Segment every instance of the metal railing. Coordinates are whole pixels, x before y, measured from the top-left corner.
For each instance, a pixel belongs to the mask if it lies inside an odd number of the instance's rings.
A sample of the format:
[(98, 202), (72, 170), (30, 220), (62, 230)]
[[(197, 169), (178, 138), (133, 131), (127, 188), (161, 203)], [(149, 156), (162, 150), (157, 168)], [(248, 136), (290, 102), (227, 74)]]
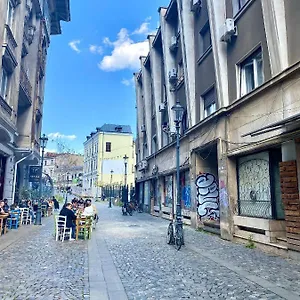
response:
[(0, 95), (0, 106), (8, 115), (10, 118), (12, 115), (12, 107), (6, 102), (4, 98)]
[(30, 82), (29, 78), (25, 70), (21, 67), (20, 78), (20, 84), (24, 92), (28, 98), (30, 102), (32, 102), (31, 100), (32, 86)]
[(272, 217), (272, 210), (271, 201), (267, 200), (268, 201), (262, 201), (254, 200), (256, 201), (246, 200), (239, 200), (238, 203), (239, 216), (255, 217), (271, 219)]

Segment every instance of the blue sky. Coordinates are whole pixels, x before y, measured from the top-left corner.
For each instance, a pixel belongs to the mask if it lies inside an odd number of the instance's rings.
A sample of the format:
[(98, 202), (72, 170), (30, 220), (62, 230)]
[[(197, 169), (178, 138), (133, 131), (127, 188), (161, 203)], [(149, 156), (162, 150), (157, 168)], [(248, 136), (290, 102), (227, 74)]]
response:
[(50, 140), (47, 146), (48, 150), (57, 150), (57, 141), (63, 142), (67, 147), (82, 152), (86, 135), (105, 123), (130, 124), (135, 133), (136, 120), (135, 103), (135, 92), (132, 79), (133, 73), (139, 69), (139, 63), (138, 56), (148, 53), (147, 35), (157, 29), (159, 17), (157, 10), (159, 6), (167, 6), (170, 0), (153, 0), (149, 1), (131, 0), (124, 1), (118, 0), (113, 1), (109, 0), (100, 1), (96, 0), (71, 0), (71, 23), (62, 23), (63, 34), (59, 36), (53, 36), (48, 55), (43, 126), (42, 132), (50, 136)]

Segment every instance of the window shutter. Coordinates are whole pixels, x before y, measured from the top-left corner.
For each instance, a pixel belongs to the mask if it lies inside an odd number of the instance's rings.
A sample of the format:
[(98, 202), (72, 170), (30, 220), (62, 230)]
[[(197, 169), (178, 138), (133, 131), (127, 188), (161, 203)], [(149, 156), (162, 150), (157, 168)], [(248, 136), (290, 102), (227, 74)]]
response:
[(216, 102), (215, 89), (214, 87), (208, 91), (203, 97), (204, 101), (204, 109), (205, 109), (211, 105)]

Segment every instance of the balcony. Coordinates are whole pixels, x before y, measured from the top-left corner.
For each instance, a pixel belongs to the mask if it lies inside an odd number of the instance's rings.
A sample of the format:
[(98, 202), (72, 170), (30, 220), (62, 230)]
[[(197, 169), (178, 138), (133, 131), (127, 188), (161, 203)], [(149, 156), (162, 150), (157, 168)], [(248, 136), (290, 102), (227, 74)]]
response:
[(18, 64), (16, 58), (16, 53), (15, 49), (18, 47), (17, 43), (9, 26), (6, 23), (5, 28), (5, 35), (3, 45), (3, 58), (5, 66), (9, 72), (13, 72), (13, 71)]
[(30, 82), (29, 78), (25, 70), (21, 67), (20, 78), (20, 86), (23, 93), (23, 98), (27, 98), (27, 101), (30, 106), (32, 103), (31, 95), (32, 91), (32, 86)]
[(10, 106), (0, 94), (0, 105), (1, 109), (4, 113), (5, 114), (10, 118), (12, 117), (12, 108)]
[(46, 62), (46, 56), (42, 54), (39, 55), (39, 59), (40, 75), (40, 79), (41, 79), (45, 76)]

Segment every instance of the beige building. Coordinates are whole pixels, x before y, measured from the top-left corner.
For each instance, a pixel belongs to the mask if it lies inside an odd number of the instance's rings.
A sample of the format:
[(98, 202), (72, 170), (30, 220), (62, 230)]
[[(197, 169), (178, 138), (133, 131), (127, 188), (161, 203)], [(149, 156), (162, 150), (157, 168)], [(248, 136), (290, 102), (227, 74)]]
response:
[(0, 198), (7, 198), (13, 202), (16, 188), (27, 184), (29, 165), (38, 165), (40, 158), (39, 152), (40, 150), (39, 139), (41, 131), (43, 112), (45, 77), (47, 54), (51, 35), (61, 33), (60, 21), (70, 21), (70, 15), (69, 0), (0, 0), (0, 43), (2, 47), (0, 66)]
[(139, 201), (155, 215), (170, 219), (175, 208), (176, 190), (174, 128), (174, 116), (171, 109), (178, 99), (185, 110), (181, 126), (180, 153), (180, 180), (184, 222), (208, 230), (220, 233), (224, 239), (245, 241), (250, 238), (262, 245), (285, 253), (300, 249), (300, 207), (298, 183), (300, 178), (300, 150), (299, 127), (300, 115), (299, 86), (300, 70), (300, 34), (298, 29), (300, 10), (300, 2), (296, 0), (192, 0), (172, 0), (167, 8), (159, 8), (160, 27), (156, 35), (148, 37), (150, 48), (149, 56), (141, 58), (141, 70), (135, 75), (137, 102), (137, 163), (136, 184)]

